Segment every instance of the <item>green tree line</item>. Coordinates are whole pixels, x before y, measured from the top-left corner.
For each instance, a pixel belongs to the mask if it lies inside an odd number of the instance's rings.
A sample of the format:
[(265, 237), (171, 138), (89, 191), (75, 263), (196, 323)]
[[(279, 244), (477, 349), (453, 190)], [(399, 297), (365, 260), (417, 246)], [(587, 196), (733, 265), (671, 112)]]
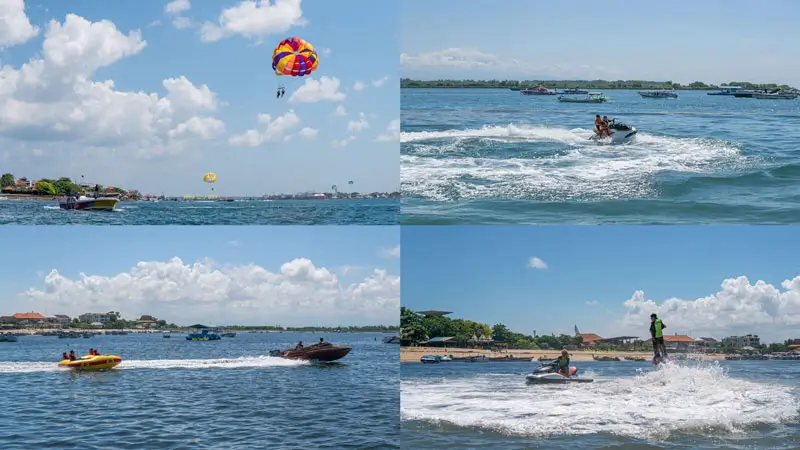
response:
[(713, 90), (728, 86), (738, 86), (748, 89), (787, 89), (791, 86), (781, 84), (771, 83), (763, 84), (740, 81), (732, 81), (718, 85), (696, 81), (685, 85), (671, 81), (623, 80), (610, 81), (606, 80), (475, 80), (424, 80), (401, 79), (400, 88), (522, 88), (535, 87), (540, 85), (553, 89), (563, 89), (576, 88), (588, 90), (641, 89), (707, 90)]
[(454, 337), (458, 346), (468, 346), (473, 337), (480, 339), (492, 339), (496, 342), (505, 343), (509, 348), (520, 349), (560, 349), (566, 347), (573, 347), (579, 345), (582, 341), (581, 336), (555, 335), (532, 336), (511, 331), (503, 324), (490, 325), (463, 319), (453, 319), (443, 316), (422, 316), (410, 309), (401, 306), (401, 340), (407, 343), (422, 343), (434, 337)]

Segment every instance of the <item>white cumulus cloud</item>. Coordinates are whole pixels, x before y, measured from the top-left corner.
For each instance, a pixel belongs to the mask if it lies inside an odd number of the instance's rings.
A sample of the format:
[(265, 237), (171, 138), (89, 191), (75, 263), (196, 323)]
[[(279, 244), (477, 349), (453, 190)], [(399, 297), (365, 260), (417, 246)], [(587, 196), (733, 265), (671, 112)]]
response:
[(229, 137), (229, 143), (236, 146), (257, 147), (265, 143), (281, 141), (286, 137), (286, 133), (299, 126), (301, 121), (298, 115), (292, 109), (286, 113), (273, 119), (269, 114), (260, 114), (257, 121), (264, 127), (260, 130), (256, 129), (251, 129), (241, 134), (236, 135)]
[(539, 258), (534, 256), (529, 259), (528, 263), (528, 267), (533, 268), (539, 270), (543, 270), (548, 268), (548, 266), (543, 260)]
[(0, 51), (7, 47), (22, 44), (38, 35), (39, 28), (31, 24), (25, 12), (24, 0), (0, 0)]
[(312, 103), (322, 101), (342, 101), (346, 98), (345, 94), (339, 91), (341, 81), (334, 77), (323, 76), (318, 80), (311, 78), (307, 79), (303, 85), (295, 91), (289, 98), (289, 102), (293, 102)]
[[(40, 56), (34, 56), (17, 69), (7, 65), (0, 69), (0, 132), (5, 138), (33, 142), (74, 142), (86, 147), (119, 149), (122, 154), (147, 158), (166, 153), (176, 153), (186, 148), (179, 137), (194, 138), (214, 135), (223, 125), (217, 120), (199, 114), (216, 110), (217, 102), (214, 92), (206, 85), (196, 86), (184, 76), (165, 79), (162, 83), (166, 95), (136, 91), (117, 91), (113, 80), (93, 81), (95, 72), (141, 52), (147, 45), (138, 29), (124, 33), (108, 20), (93, 22), (74, 14), (67, 14), (63, 23), (51, 20), (45, 33)], [(8, 7), (8, 0), (1, 0), (0, 12)]]
[(354, 84), (353, 89), (356, 91), (361, 91), (365, 89), (366, 85), (361, 81), (356, 81)]
[(164, 10), (166, 14), (175, 15), (187, 11), (191, 9), (191, 5), (190, 0), (175, 0), (170, 2), (165, 6)]
[(351, 135), (344, 139), (331, 141), (331, 145), (336, 148), (343, 148), (347, 146), (356, 140), (356, 137)]
[(388, 125), (385, 133), (380, 135), (375, 139), (378, 141), (399, 141), (400, 135), (400, 119), (394, 119)]
[(348, 122), (347, 129), (349, 133), (357, 133), (369, 128), (369, 124), (366, 119), (366, 115), (362, 112), (361, 112), (357, 121), (352, 120)]
[(127, 271), (110, 276), (83, 274), (70, 278), (53, 269), (45, 278), (43, 286), (31, 288), (24, 293), (35, 308), (65, 312), (73, 315), (90, 310), (117, 310), (130, 319), (145, 311), (160, 318), (182, 324), (202, 322), (233, 324), (282, 324), (287, 325), (318, 324), (337, 325), (342, 318), (368, 323), (398, 323), (400, 277), (375, 267), (360, 281), (345, 284), (329, 269), (316, 266), (311, 260), (300, 258), (285, 262), (276, 272), (257, 265), (219, 266), (208, 260), (189, 264), (176, 257), (166, 261), (142, 261)]
[(319, 131), (319, 130), (309, 127), (304, 127), (304, 128), (300, 130), (299, 135), (306, 138), (312, 138), (316, 137)]
[(338, 105), (333, 114), (336, 116), (346, 116), (347, 114), (345, 107), (341, 105)]
[(283, 33), (296, 26), (302, 26), (306, 24), (302, 13), (301, 0), (249, 0), (240, 2), (236, 5), (222, 10), (216, 23), (206, 21), (201, 27), (201, 40), (207, 42), (213, 42), (232, 35), (239, 35), (259, 41), (268, 36)]
[(372, 81), (372, 85), (375, 87), (380, 87), (384, 85), (388, 80), (388, 76), (385, 76), (381, 78), (376, 80), (374, 80)]

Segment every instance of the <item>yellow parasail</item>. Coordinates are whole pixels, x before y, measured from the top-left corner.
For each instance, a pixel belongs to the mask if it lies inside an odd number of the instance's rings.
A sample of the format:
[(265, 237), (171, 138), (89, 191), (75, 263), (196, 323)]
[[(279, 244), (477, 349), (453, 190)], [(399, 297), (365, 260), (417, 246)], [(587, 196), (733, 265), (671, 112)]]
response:
[(217, 180), (216, 174), (212, 172), (209, 172), (203, 176), (203, 181), (207, 183), (216, 183), (216, 178)]

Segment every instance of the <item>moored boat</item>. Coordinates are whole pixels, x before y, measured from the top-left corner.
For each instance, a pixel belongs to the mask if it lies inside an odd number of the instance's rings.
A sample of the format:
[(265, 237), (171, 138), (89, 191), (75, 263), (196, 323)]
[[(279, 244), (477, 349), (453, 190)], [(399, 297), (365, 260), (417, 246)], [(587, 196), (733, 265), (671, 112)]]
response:
[(169, 331), (163, 331), (162, 333), (162, 337), (165, 338), (171, 338), (171, 332)]
[(384, 337), (382, 340), (383, 343), (388, 344), (400, 344), (401, 340), (399, 336), (392, 336), (388, 337)]
[(190, 333), (186, 336), (186, 340), (199, 341), (203, 341), (220, 340), (221, 338), (220, 334), (210, 332), (205, 329), (198, 333)]
[(639, 91), (638, 93), (641, 97), (646, 98), (678, 98), (678, 94), (673, 90), (650, 90), (646, 91)]
[(573, 97), (559, 96), (558, 99), (559, 102), (574, 103), (603, 103), (609, 101), (608, 97), (603, 96), (601, 92), (591, 92), (585, 97)]
[(0, 334), (0, 342), (17, 342), (18, 339), (16, 335), (10, 334)]
[(708, 92), (707, 95), (713, 95), (732, 96), (737, 92), (741, 90), (743, 88), (736, 86), (724, 86), (726, 87), (721, 87), (718, 91)]
[(335, 346), (326, 342), (321, 342), (316, 344), (304, 347), (284, 350), (274, 350), (270, 351), (270, 356), (296, 360), (304, 360), (320, 362), (331, 362), (345, 357), (352, 349), (352, 347), (346, 346)]
[(524, 89), (520, 92), (524, 95), (555, 95), (558, 93), (554, 90), (549, 89), (542, 86), (538, 86), (535, 88), (530, 88)]
[(88, 355), (74, 361), (68, 360), (63, 360), (57, 364), (60, 367), (83, 371), (93, 371), (110, 369), (120, 364), (122, 360), (121, 357), (114, 355), (104, 355), (90, 356)]
[(226, 337), (231, 338), (236, 336), (236, 332), (232, 332), (228, 331), (230, 332), (223, 332), (220, 334), (222, 337)]

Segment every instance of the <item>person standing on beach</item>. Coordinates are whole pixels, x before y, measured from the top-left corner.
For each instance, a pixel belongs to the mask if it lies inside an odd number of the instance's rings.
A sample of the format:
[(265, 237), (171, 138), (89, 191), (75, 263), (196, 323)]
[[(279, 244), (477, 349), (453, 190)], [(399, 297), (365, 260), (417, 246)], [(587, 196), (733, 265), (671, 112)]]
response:
[(654, 312), (650, 317), (651, 319), (650, 331), (655, 355), (656, 358), (667, 356), (664, 345), (663, 330), (667, 326), (657, 316)]

